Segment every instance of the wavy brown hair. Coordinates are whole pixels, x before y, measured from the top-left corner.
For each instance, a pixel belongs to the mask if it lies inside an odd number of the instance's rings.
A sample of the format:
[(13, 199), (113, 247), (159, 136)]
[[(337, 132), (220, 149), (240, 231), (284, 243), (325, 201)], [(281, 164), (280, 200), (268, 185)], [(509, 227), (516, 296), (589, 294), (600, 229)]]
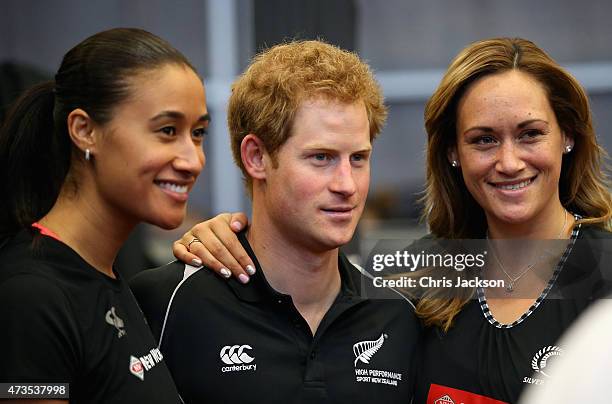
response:
[[(425, 208), (423, 215), (432, 234), (441, 238), (484, 238), (487, 226), (484, 212), (466, 188), (460, 171), (451, 167), (447, 158), (448, 152), (456, 143), (456, 130), (457, 106), (467, 87), (484, 76), (515, 70), (528, 74), (539, 82), (545, 89), (551, 106), (561, 129), (569, 136), (573, 137), (575, 144), (572, 152), (563, 156), (559, 187), (560, 200), (565, 209), (583, 216), (582, 222), (612, 230), (612, 203), (609, 180), (603, 168), (607, 154), (597, 142), (592, 123), (592, 117), (587, 94), (577, 80), (531, 41), (519, 38), (494, 38), (473, 43), (461, 51), (450, 64), (438, 87), (426, 104), (424, 116), (428, 138), (427, 150), (426, 190), (423, 199)], [(438, 299), (437, 291), (432, 289), (418, 302), (417, 311), (427, 324), (449, 329), (454, 317), (472, 296), (468, 294), (450, 299)]]

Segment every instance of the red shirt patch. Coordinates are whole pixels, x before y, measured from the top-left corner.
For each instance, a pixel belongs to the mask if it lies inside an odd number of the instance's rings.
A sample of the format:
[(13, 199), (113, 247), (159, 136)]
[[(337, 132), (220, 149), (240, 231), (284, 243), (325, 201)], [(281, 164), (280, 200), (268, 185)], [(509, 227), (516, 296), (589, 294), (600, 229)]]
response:
[(505, 402), (501, 401), (477, 394), (462, 390), (436, 384), (431, 384), (427, 399), (427, 404), (508, 404)]

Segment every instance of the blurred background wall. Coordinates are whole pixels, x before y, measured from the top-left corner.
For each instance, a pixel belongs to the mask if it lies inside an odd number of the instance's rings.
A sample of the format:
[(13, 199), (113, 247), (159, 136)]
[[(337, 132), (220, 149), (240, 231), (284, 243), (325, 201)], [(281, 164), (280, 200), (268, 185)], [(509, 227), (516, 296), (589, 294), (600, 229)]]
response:
[[(240, 174), (233, 164), (225, 124), (225, 107), (231, 82), (257, 51), (291, 38), (319, 38), (357, 52), (371, 64), (383, 88), (390, 110), (388, 123), (376, 145), (373, 159), (371, 191), (366, 214), (359, 233), (362, 238), (414, 236), (426, 230), (416, 222), (420, 207), (415, 203), (423, 188), (425, 135), (423, 127), (423, 107), (453, 56), (470, 42), (493, 36), (521, 36), (534, 41), (574, 74), (590, 93), (599, 142), (608, 150), (612, 150), (612, 28), (612, 2), (605, 0), (540, 0), (536, 2), (527, 0), (232, 0), (110, 0), (95, 2), (72, 0), (2, 0), (0, 18), (0, 112), (25, 87), (54, 74), (64, 53), (87, 36), (105, 29), (122, 26), (141, 27), (163, 37), (184, 53), (195, 65), (205, 80), (209, 108), (213, 119), (209, 137), (206, 141), (207, 165), (192, 196), (189, 217), (184, 227), (173, 232), (163, 232), (143, 225), (131, 240), (133, 254), (125, 253), (121, 266), (132, 269), (160, 263), (170, 259), (169, 244), (193, 223), (222, 211), (249, 209), (248, 201), (243, 195)], [(359, 243), (348, 248), (357, 251)]]

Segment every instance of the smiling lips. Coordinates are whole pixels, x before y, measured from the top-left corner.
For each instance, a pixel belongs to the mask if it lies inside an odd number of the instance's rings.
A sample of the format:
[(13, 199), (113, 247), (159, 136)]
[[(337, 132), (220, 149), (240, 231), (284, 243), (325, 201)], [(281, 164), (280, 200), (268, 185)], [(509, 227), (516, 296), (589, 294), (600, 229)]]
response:
[(155, 184), (161, 188), (163, 192), (170, 196), (174, 199), (180, 202), (186, 201), (188, 197), (189, 186), (186, 184), (179, 184), (174, 182), (162, 181), (155, 181)]
[(498, 189), (505, 191), (514, 191), (521, 190), (525, 188), (531, 184), (536, 179), (537, 175), (536, 176), (529, 178), (525, 180), (510, 181), (500, 182), (489, 182), (489, 184)]

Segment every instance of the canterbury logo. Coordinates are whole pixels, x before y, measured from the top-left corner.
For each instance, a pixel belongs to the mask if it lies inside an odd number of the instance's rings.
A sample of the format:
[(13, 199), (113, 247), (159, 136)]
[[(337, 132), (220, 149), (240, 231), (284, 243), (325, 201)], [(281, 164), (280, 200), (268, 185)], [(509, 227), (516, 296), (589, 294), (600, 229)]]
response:
[(229, 365), (236, 364), (246, 364), (250, 363), (255, 359), (247, 354), (244, 350), (252, 350), (252, 347), (249, 345), (235, 345), (231, 346), (225, 346), (221, 349), (220, 353), (220, 357), (223, 362)]
[(371, 359), (376, 352), (381, 348), (385, 340), (388, 336), (386, 334), (382, 334), (377, 340), (373, 341), (365, 341), (359, 342), (353, 345), (353, 350), (356, 357), (354, 364), (355, 367), (358, 361), (368, 364)]
[(553, 356), (560, 356), (563, 354), (563, 350), (557, 346), (548, 346), (539, 350), (534, 356), (532, 360), (532, 369), (548, 377), (550, 376), (543, 370), (546, 368), (548, 359)]

